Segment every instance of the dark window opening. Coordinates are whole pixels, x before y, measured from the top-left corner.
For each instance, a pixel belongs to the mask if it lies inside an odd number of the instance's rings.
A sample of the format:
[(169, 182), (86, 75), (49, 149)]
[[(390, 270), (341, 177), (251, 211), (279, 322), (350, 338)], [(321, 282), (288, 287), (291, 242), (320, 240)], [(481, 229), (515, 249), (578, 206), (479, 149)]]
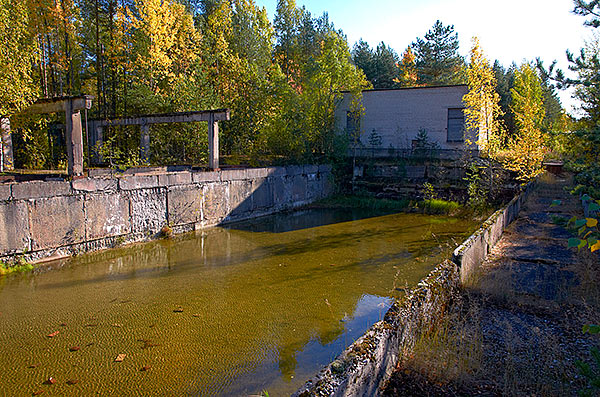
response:
[(463, 142), (464, 140), (465, 126), (464, 109), (460, 108), (449, 108), (448, 111), (447, 138), (447, 142)]

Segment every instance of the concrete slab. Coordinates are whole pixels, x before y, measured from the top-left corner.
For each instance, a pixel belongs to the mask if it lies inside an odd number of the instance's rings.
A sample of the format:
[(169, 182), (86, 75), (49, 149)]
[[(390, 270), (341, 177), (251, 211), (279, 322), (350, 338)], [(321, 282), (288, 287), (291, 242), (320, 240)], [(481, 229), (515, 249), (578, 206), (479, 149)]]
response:
[(189, 185), (170, 188), (167, 194), (168, 196), (168, 219), (170, 225), (180, 225), (200, 222), (202, 219), (202, 211), (203, 195), (202, 188), (197, 185)]
[(105, 194), (89, 194), (85, 196), (85, 210), (86, 220), (85, 227), (87, 240), (94, 239), (125, 234), (131, 232), (129, 200), (120, 193)]
[(188, 185), (192, 183), (192, 173), (185, 171), (183, 172), (171, 173), (158, 175), (158, 182), (159, 186), (169, 186)]
[(12, 183), (12, 196), (14, 200), (25, 199), (30, 199), (50, 197), (70, 195), (72, 192), (70, 183), (63, 181), (34, 181), (30, 182)]
[(253, 183), (247, 180), (245, 181), (231, 181), (229, 184), (229, 193), (230, 217), (242, 217), (247, 215), (252, 208), (252, 198), (253, 190), (252, 192)]
[(233, 170), (224, 170), (220, 172), (221, 181), (226, 181), (241, 180), (247, 179), (247, 170), (245, 169), (235, 169)]
[(166, 201), (167, 195), (163, 188), (158, 189), (145, 189), (130, 191), (127, 196), (130, 202), (130, 208), (132, 228), (132, 232), (139, 232), (153, 234), (158, 233), (162, 227), (167, 224), (167, 205)]
[(38, 199), (28, 203), (31, 225), (32, 249), (37, 250), (58, 247), (84, 241), (85, 237), (84, 199), (80, 196), (66, 196), (64, 197), (55, 197), (44, 199)]
[(228, 184), (222, 183), (211, 183), (203, 186), (203, 193), (204, 197), (203, 208), (203, 213), (204, 219), (210, 223), (217, 223), (219, 222), (228, 215), (229, 211), (228, 198), (229, 200)]
[(0, 232), (0, 252), (4, 254), (21, 251), (25, 249), (30, 249), (28, 212), (26, 202), (12, 202), (0, 203)]
[(247, 178), (250, 179), (264, 178), (268, 176), (269, 174), (269, 169), (265, 168), (254, 168), (250, 169), (247, 169), (246, 172)]
[(75, 192), (86, 192), (109, 191), (116, 191), (118, 187), (118, 180), (113, 178), (82, 178), (80, 179), (76, 179), (72, 181), (72, 187)]
[(123, 190), (129, 190), (146, 189), (151, 188), (158, 187), (158, 176), (154, 175), (135, 175), (133, 176), (127, 176), (119, 178), (119, 188)]
[(6, 201), (10, 199), (11, 197), (11, 184), (0, 184), (0, 201)]
[(268, 208), (273, 206), (274, 202), (272, 186), (266, 177), (261, 179), (256, 179), (252, 181), (252, 185), (253, 191), (251, 197), (253, 210), (260, 210)]
[(194, 183), (210, 182), (219, 182), (221, 179), (220, 172), (216, 171), (212, 171), (208, 172), (195, 172), (192, 174), (192, 178)]
[(291, 200), (294, 202), (302, 202), (306, 201), (308, 196), (307, 193), (308, 186), (307, 185), (307, 180), (301, 175), (298, 175), (291, 177)]

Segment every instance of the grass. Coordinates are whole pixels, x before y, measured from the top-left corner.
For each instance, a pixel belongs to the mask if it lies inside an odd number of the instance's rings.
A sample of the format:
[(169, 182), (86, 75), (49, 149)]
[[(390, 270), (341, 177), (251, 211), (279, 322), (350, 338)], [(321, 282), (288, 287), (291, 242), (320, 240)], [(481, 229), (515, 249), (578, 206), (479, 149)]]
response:
[(388, 199), (382, 199), (369, 196), (355, 195), (339, 195), (324, 199), (310, 205), (309, 208), (330, 208), (353, 209), (363, 209), (380, 211), (411, 212), (421, 212), (427, 214), (452, 215), (458, 214), (463, 207), (457, 202), (435, 199), (419, 201), (415, 201), (407, 199), (396, 200)]
[(20, 262), (19, 264), (12, 266), (10, 266), (3, 262), (0, 262), (0, 276), (4, 276), (15, 273), (22, 273), (31, 271), (35, 268), (32, 264), (24, 262)]

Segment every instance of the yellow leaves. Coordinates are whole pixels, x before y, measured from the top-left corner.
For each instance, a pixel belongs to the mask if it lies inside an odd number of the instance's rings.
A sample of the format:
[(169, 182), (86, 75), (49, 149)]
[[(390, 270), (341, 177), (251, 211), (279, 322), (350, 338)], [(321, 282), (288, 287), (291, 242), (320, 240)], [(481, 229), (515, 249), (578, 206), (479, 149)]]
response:
[(590, 246), (591, 253), (592, 252), (596, 252), (594, 251), (600, 250), (600, 241), (599, 241), (594, 244)]
[(598, 224), (598, 220), (594, 218), (586, 218), (586, 221), (587, 227), (596, 227)]

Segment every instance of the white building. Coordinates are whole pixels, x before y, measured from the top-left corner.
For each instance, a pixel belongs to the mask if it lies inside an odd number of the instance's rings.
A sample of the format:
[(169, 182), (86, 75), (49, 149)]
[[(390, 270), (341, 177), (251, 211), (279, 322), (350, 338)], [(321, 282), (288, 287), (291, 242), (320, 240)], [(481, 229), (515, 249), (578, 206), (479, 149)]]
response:
[[(336, 109), (336, 129), (352, 135), (359, 128), (359, 147), (376, 152), (380, 155), (392, 155), (399, 150), (409, 150), (415, 147), (417, 135), (421, 131), (425, 131), (429, 141), (437, 143), (438, 148), (444, 150), (459, 151), (465, 148), (465, 127), (463, 110), (464, 108), (463, 97), (468, 91), (467, 85), (366, 90), (362, 92), (363, 113), (357, 119), (351, 107), (352, 94), (344, 93), (343, 99)], [(470, 147), (471, 150), (476, 149), (475, 145)]]

